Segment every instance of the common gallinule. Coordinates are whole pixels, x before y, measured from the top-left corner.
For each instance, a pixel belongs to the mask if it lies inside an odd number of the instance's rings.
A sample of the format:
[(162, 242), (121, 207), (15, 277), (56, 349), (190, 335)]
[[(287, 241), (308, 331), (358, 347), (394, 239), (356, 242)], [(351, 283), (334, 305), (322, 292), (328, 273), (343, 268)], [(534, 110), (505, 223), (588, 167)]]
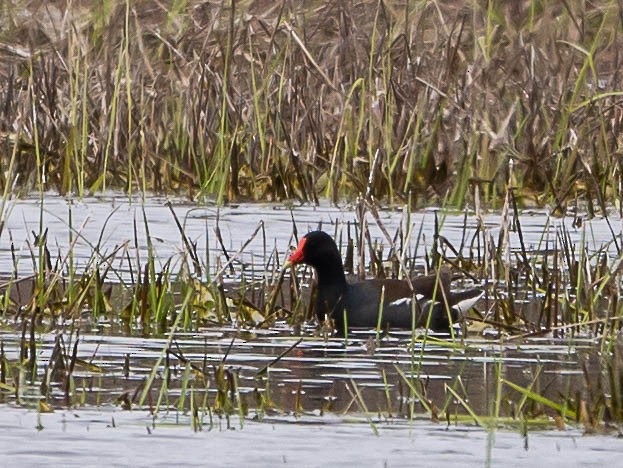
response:
[[(436, 274), (411, 279), (411, 287), (407, 281), (394, 279), (373, 279), (351, 283), (347, 282), (340, 253), (333, 239), (324, 231), (312, 231), (301, 239), (296, 249), (288, 259), (288, 264), (308, 264), (316, 270), (317, 278), (317, 290), (316, 313), (320, 323), (327, 318), (333, 319), (337, 330), (343, 333), (347, 327), (377, 327), (379, 318), (381, 297), (383, 297), (381, 325), (398, 328), (427, 327), (436, 332), (449, 332), (452, 323), (473, 306), (483, 293), (481, 289), (471, 289), (459, 292), (450, 291), (451, 275), (446, 270)], [(415, 296), (416, 304), (412, 302)], [(415, 310), (415, 321), (413, 316)]]

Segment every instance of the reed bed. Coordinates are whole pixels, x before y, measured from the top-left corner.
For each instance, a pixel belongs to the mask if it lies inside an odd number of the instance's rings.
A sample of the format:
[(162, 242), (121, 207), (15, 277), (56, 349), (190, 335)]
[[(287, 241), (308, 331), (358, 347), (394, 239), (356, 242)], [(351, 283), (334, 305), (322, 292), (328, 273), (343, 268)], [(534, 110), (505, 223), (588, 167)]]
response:
[(188, 194), (192, 199), (241, 200), (342, 200), (364, 195), (393, 203), (500, 208), (511, 165), (518, 206), (551, 206), (562, 213), (581, 202), (590, 210), (602, 212), (621, 199), (622, 49), (621, 2), (465, 1), (400, 2), (315, 0), (310, 2), (247, 0), (216, 2), (48, 2), (9, 0), (0, 7), (0, 161), (4, 168), (0, 182), (7, 191), (52, 190), (80, 195), (110, 189)]

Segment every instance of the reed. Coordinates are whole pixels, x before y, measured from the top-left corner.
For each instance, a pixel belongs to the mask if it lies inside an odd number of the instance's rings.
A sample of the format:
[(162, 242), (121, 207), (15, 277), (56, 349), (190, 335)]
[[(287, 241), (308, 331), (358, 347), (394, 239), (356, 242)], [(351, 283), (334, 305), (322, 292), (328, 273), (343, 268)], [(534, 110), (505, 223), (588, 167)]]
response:
[[(621, 5), (613, 0), (587, 6), (579, 0), (545, 5), (534, 0), (514, 2), (414, 4), (368, 0), (356, 6), (319, 0), (305, 6), (286, 0), (268, 10), (257, 0), (242, 0), (220, 4), (143, 2), (138, 9), (128, 3), (59, 4), (45, 11), (18, 0), (3, 5), (0, 97), (4, 103), (0, 116), (0, 161), (11, 169), (1, 180), (3, 192), (39, 189), (82, 195), (105, 189), (183, 194), (216, 201), (296, 199), (316, 203), (320, 193), (335, 201), (364, 195), (393, 203), (412, 202), (414, 207), (435, 204), (458, 207), (469, 205), (497, 208), (506, 188), (508, 165), (514, 162), (512, 184), (518, 206), (554, 206), (560, 213), (582, 201), (594, 211), (604, 213), (608, 201), (620, 199), (617, 114), (622, 93), (619, 50)], [(62, 28), (52, 27), (56, 18), (63, 18)]]
[[(412, 224), (408, 207), (403, 213), (403, 223), (392, 233), (383, 223), (376, 204), (362, 199), (357, 206), (357, 223), (337, 222), (331, 228), (343, 249), (352, 259), (352, 270), (380, 277), (411, 277), (417, 272), (451, 266), (456, 274), (488, 286), (488, 297), (477, 307), (482, 313), (467, 318), (466, 334), (440, 339), (414, 328), (396, 346), (407, 348), (394, 368), (379, 360), (381, 383), (377, 390), (341, 380), (351, 393), (350, 411), (359, 412), (373, 429), (379, 425), (371, 412), (374, 392), (380, 395), (387, 412), (414, 421), (422, 417), (436, 422), (443, 418), (486, 428), (517, 427), (524, 434), (533, 427), (580, 424), (589, 432), (602, 431), (622, 420), (620, 351), (617, 346), (621, 312), (619, 273), (621, 261), (616, 234), (605, 246), (595, 247), (588, 226), (575, 243), (567, 226), (561, 222), (556, 230), (548, 226), (536, 248), (521, 241), (523, 225), (508, 182), (497, 234), (483, 224), (470, 239), (465, 230), (458, 246), (446, 239), (443, 213), (437, 215), (432, 239)], [(201, 260), (192, 239), (185, 234), (185, 221), (177, 218), (171, 206), (172, 222), (178, 225), (180, 252), (176, 257), (160, 259), (155, 254), (153, 229), (144, 213), (135, 222), (134, 242), (137, 253), (141, 227), (145, 232), (147, 254), (130, 258), (126, 244), (104, 252), (104, 231), (90, 247), (93, 253), (84, 267), (78, 266), (71, 250), (84, 236), (70, 214), (67, 228), (71, 251), (56, 254), (47, 237), (43, 207), (31, 247), (32, 271), (32, 298), (24, 304), (11, 304), (11, 289), (24, 284), (15, 269), (4, 290), (2, 325), (16, 329), (21, 339), (17, 358), (7, 358), (0, 349), (0, 396), (24, 406), (33, 406), (28, 393), (35, 384), (41, 408), (60, 406), (76, 407), (92, 400), (79, 369), (97, 377), (102, 371), (84, 365), (79, 336), (73, 331), (94, 326), (100, 318), (122, 324), (127, 335), (167, 336), (160, 355), (150, 360), (143, 379), (130, 383), (116, 403), (124, 409), (143, 408), (158, 414), (173, 413), (180, 422), (189, 416), (189, 425), (196, 431), (207, 414), (210, 427), (239, 425), (243, 427), (253, 409), (260, 419), (274, 413), (288, 414), (274, 402), (281, 387), (273, 385), (269, 371), (306, 340), (315, 340), (313, 352), (338, 346), (345, 356), (363, 345), (358, 333), (350, 332), (347, 339), (335, 338), (302, 328), (311, 316), (301, 312), (301, 306), (287, 300), (281, 288), (288, 279), (295, 285), (303, 278), (282, 270), (285, 252), (270, 251), (262, 221), (238, 250), (230, 252), (216, 222), (212, 243), (221, 250)], [(591, 368), (581, 369), (585, 376), (580, 388), (570, 386), (565, 378), (554, 394), (538, 365), (530, 376), (509, 375), (512, 366), (506, 362), (507, 353), (530, 343), (529, 338), (554, 336), (568, 339), (570, 355), (577, 338), (592, 336), (599, 355)], [(485, 410), (476, 408), (464, 365), (457, 365), (452, 381), (435, 382), (426, 375), (426, 350), (443, 347), (450, 358), (465, 361), (482, 348), (490, 349), (488, 367), (492, 369)], [(296, 337), (291, 346), (278, 351), (249, 383), (247, 371), (226, 361), (238, 337), (253, 341), (263, 328), (275, 325), (288, 326)], [(233, 338), (228, 350), (219, 349), (219, 357), (195, 354), (186, 358), (174, 341), (185, 331), (197, 332), (206, 325), (224, 326)], [(331, 405), (306, 400), (303, 384), (297, 384), (292, 413), (300, 418), (316, 411), (331, 411)], [(53, 331), (63, 338), (54, 359), (41, 359), (39, 334)], [(398, 341), (378, 328), (371, 332), (370, 354), (381, 353)], [(260, 269), (251, 269), (242, 261), (251, 249), (264, 251)], [(121, 305), (112, 303), (111, 281), (128, 295)], [(408, 394), (397, 411), (391, 404), (399, 386)], [(227, 275), (235, 276), (242, 287), (237, 296), (232, 297)], [(130, 281), (114, 265), (123, 259), (130, 268)], [(519, 236), (519, 249), (510, 250), (509, 238)], [(131, 373), (128, 364), (119, 372), (126, 380)], [(64, 363), (60, 380), (51, 377)], [(374, 237), (372, 227), (380, 229), (380, 240)]]

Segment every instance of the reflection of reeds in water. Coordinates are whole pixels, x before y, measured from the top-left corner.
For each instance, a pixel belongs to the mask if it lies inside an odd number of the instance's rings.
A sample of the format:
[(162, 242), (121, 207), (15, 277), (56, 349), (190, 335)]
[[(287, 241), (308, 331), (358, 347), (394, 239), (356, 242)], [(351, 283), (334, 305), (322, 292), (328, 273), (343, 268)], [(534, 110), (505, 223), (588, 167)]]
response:
[(550, 205), (562, 212), (582, 198), (589, 210), (605, 211), (608, 200), (620, 200), (620, 120), (621, 73), (620, 3), (613, 0), (588, 5), (578, 0), (557, 4), (524, 0), (513, 2), (379, 2), (370, 0), (354, 4), (319, 0), (304, 3), (285, 1), (268, 7), (263, 0), (242, 0), (223, 4), (192, 1), (181, 3), (144, 2), (135, 8), (128, 2), (97, 2), (39, 7), (37, 2), (4, 5), (0, 54), (1, 95), (0, 128), (4, 188), (51, 189), (82, 195), (107, 188), (177, 192), (234, 200), (353, 198), (359, 194), (419, 206), (432, 203), (463, 207), (467, 201), (497, 208), (506, 189), (509, 162), (516, 164), (512, 182), (519, 205)]

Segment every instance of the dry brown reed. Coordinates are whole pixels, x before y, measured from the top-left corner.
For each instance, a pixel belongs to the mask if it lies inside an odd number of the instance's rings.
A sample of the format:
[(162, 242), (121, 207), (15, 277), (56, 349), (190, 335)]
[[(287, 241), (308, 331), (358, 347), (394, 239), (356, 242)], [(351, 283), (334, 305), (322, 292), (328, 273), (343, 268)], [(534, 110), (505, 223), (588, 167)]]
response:
[(228, 1), (50, 2), (10, 0), (0, 5), (0, 161), (4, 167), (1, 183), (26, 190), (45, 189), (82, 194), (103, 189), (143, 190), (215, 197), (219, 200), (347, 199), (363, 194), (392, 202), (411, 201), (413, 207), (434, 203), (462, 206), (471, 201), (498, 208), (506, 187), (509, 161), (515, 162), (513, 186), (520, 206), (549, 204), (562, 211), (580, 199), (598, 211), (620, 198), (622, 101), (621, 64), (621, 2), (463, 1), (431, 2), (315, 0), (311, 2), (250, 0)]

